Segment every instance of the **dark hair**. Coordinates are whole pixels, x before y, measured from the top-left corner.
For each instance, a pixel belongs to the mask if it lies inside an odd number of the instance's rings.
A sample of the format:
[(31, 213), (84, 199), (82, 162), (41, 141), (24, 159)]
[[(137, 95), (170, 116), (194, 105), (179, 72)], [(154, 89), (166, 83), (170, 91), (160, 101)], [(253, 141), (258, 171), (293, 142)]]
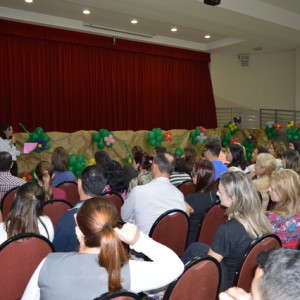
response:
[(80, 177), (82, 184), (82, 188), (85, 194), (89, 195), (90, 197), (94, 197), (101, 196), (103, 190), (107, 183), (107, 180), (104, 174), (104, 172), (103, 168), (97, 165), (92, 165), (84, 168), (82, 172)]
[(149, 154), (145, 152), (137, 151), (134, 156), (134, 160), (136, 164), (139, 164), (139, 172), (140, 170), (140, 169), (144, 169), (148, 171), (151, 169), (152, 161), (153, 158), (149, 156)]
[(229, 145), (229, 148), (232, 155), (232, 161), (229, 166), (229, 167), (233, 166), (235, 167), (239, 167), (243, 170), (245, 170), (247, 166), (247, 162), (245, 158), (244, 151), (244, 147), (239, 144), (235, 143)]
[(42, 187), (45, 193), (46, 201), (52, 200), (53, 196), (51, 184), (52, 177), (54, 173), (54, 168), (52, 164), (46, 161), (40, 161), (42, 162), (38, 163), (35, 169), (35, 173), (39, 181), (40, 180), (42, 183)]
[(174, 156), (173, 154), (169, 152), (164, 152), (166, 153), (159, 153), (154, 159), (153, 163), (155, 163), (158, 167), (159, 171), (162, 173), (166, 173), (170, 174), (173, 172), (175, 165), (175, 161)]
[(264, 153), (268, 153), (268, 149), (267, 148), (262, 146), (258, 146), (257, 148), (258, 154)]
[(101, 167), (105, 168), (106, 165), (111, 162), (111, 159), (108, 153), (102, 150), (98, 151), (97, 151), (94, 156), (95, 158), (96, 164), (100, 165)]
[(295, 249), (281, 248), (277, 248), (261, 252), (258, 256), (257, 259), (258, 266), (263, 269), (264, 273), (262, 277), (259, 279), (258, 286), (262, 299), (267, 300), (293, 300), (299, 298), (300, 290), (299, 280), (300, 276), (300, 251)]
[(290, 149), (283, 152), (282, 156), (286, 161), (286, 169), (290, 169), (294, 170), (298, 172), (299, 170), (300, 164), (299, 157), (299, 153), (295, 150), (290, 150)]
[(53, 166), (55, 171), (67, 171), (68, 169), (68, 165), (69, 155), (67, 151), (62, 147), (56, 147), (53, 152), (51, 158), (51, 162)]
[(107, 183), (108, 183), (110, 187), (112, 192), (123, 193), (126, 188), (125, 183), (125, 174), (123, 169), (120, 163), (114, 160), (113, 160), (105, 166), (105, 172), (107, 179)]
[(292, 144), (293, 144), (294, 148), (294, 149), (300, 153), (300, 140), (292, 140), (288, 142)]
[(12, 125), (8, 123), (1, 125), (0, 133), (0, 137), (3, 139), (7, 139), (6, 135), (5, 135), (4, 131), (8, 130), (11, 126), (12, 128)]
[(205, 159), (197, 162), (196, 162), (193, 170), (192, 173), (193, 176), (197, 176), (196, 188), (196, 192), (207, 192), (211, 191), (215, 189), (215, 172), (214, 165), (209, 161)]
[(166, 153), (167, 151), (168, 150), (164, 147), (160, 146), (161, 147), (155, 147), (155, 151), (156, 155), (160, 154), (161, 153)]
[(113, 228), (117, 226), (119, 216), (116, 207), (111, 202), (99, 197), (96, 197), (84, 202), (77, 212), (77, 223), (84, 236), (84, 240), (86, 247), (102, 247), (98, 257), (98, 261), (100, 266), (105, 268), (108, 273), (108, 290), (111, 291), (117, 290), (122, 288), (121, 277), (121, 267), (128, 262), (129, 257), (124, 248), (121, 241), (117, 235)]
[(207, 150), (208, 150), (215, 156), (219, 156), (219, 155), (221, 151), (221, 144), (219, 139), (211, 139), (210, 141), (209, 139), (207, 143), (206, 143), (204, 148)]
[(190, 167), (185, 159), (180, 156), (175, 156), (175, 164), (174, 171), (184, 173), (190, 174), (191, 171)]
[(188, 170), (189, 170), (188, 173), (190, 174), (196, 161), (197, 157), (197, 152), (195, 147), (193, 146), (186, 146), (188, 147), (184, 148), (184, 158), (187, 164)]
[(12, 157), (10, 153), (6, 152), (2, 151), (4, 152), (0, 152), (0, 172), (4, 172), (9, 171), (12, 165)]
[(136, 145), (132, 147), (131, 151), (133, 158), (135, 154), (137, 152), (144, 152), (143, 148), (137, 145)]
[(39, 233), (38, 222), (39, 217), (42, 213), (42, 206), (45, 201), (45, 194), (43, 189), (36, 183), (28, 182), (18, 188), (15, 199), (14, 199), (12, 208), (7, 217), (5, 224), (5, 229), (7, 233), (8, 238), (12, 237), (18, 234), (25, 233)]

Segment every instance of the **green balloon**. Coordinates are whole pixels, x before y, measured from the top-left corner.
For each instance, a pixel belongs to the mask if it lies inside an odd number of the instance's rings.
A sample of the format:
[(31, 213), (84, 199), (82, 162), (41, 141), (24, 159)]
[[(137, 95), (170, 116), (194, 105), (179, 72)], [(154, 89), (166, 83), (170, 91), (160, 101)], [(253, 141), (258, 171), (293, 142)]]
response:
[(38, 126), (35, 130), (35, 133), (39, 136), (43, 135), (44, 131), (43, 128), (39, 127)]
[(97, 143), (98, 150), (99, 149), (103, 149), (105, 146), (104, 140), (101, 138)]
[(69, 158), (68, 163), (69, 167), (75, 165), (75, 164), (77, 160), (76, 155), (72, 154), (71, 154)]

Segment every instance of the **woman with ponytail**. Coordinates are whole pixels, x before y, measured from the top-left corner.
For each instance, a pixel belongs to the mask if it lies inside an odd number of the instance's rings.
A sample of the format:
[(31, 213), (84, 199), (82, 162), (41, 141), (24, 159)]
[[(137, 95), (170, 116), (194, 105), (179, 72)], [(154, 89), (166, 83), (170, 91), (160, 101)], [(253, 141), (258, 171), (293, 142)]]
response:
[(54, 187), (51, 185), (52, 181), (52, 179), (54, 176), (54, 168), (52, 164), (46, 161), (40, 161), (42, 162), (38, 163), (35, 169), (35, 178), (37, 179), (38, 183), (43, 189), (45, 193), (45, 201), (49, 201), (53, 199), (60, 199), (67, 200), (66, 192), (63, 190), (59, 188)]
[[(136, 292), (152, 290), (166, 285), (178, 277), (183, 271), (183, 264), (175, 253), (167, 247), (156, 242), (138, 230), (134, 224), (126, 223), (120, 230), (117, 226), (118, 222), (118, 215), (116, 207), (110, 202), (100, 197), (95, 197), (84, 202), (78, 211), (76, 218), (76, 232), (80, 245), (78, 252), (60, 253), (52, 253), (45, 259), (41, 263), (33, 275), (22, 298), (24, 300), (46, 299), (71, 300), (93, 299), (106, 292), (118, 290), (122, 288)], [(123, 246), (122, 242), (126, 243), (137, 252), (141, 252), (149, 257), (152, 261), (139, 261), (131, 260), (127, 251)]]

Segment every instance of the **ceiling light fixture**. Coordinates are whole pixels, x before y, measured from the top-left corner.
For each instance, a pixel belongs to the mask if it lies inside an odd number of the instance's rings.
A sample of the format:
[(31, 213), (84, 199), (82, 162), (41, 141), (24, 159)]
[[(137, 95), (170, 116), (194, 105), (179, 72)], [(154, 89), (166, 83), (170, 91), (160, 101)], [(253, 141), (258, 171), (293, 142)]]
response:
[(32, 3), (34, 1), (32, 0), (25, 0), (26, 3)]
[(131, 22), (133, 24), (137, 24), (138, 22), (138, 20), (134, 19), (132, 19)]
[(90, 10), (88, 9), (84, 9), (83, 12), (83, 14), (87, 14), (86, 15), (90, 14)]
[(172, 27), (174, 28), (171, 28), (172, 33), (173, 32), (177, 32), (177, 28), (176, 27)]
[(206, 40), (207, 39), (210, 39), (212, 37), (208, 34), (204, 36)]

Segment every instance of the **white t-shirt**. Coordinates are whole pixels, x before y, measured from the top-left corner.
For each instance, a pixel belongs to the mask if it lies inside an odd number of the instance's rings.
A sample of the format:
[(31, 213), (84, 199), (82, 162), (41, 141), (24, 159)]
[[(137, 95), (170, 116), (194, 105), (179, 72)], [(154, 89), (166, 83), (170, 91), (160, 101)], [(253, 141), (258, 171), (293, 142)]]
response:
[[(48, 216), (41, 216), (39, 221), (38, 223), (39, 233), (47, 238), (52, 242), (54, 237), (54, 228), (52, 222)], [(6, 241), (7, 239), (7, 233), (4, 227), (5, 223), (6, 222), (1, 222), (0, 225), (0, 244)], [(42, 220), (43, 224), (41, 222)], [(43, 225), (44, 223), (44, 227)], [(47, 233), (48, 230), (48, 234)]]

